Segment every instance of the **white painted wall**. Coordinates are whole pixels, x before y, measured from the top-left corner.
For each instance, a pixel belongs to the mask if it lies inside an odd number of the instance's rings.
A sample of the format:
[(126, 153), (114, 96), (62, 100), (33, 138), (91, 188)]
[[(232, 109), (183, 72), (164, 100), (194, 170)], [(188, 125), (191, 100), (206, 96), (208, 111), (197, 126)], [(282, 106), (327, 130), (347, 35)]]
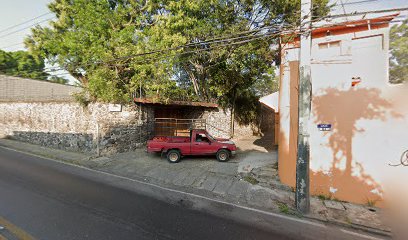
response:
[[(311, 122), (310, 121), (311, 171), (325, 177), (312, 178), (312, 188), (326, 194), (331, 186), (333, 197), (354, 202), (364, 203), (369, 200), (378, 201), (383, 195), (387, 182), (394, 182), (393, 175), (398, 173), (407, 183), (408, 177), (407, 171), (403, 178), (400, 169), (387, 165), (398, 161), (403, 151), (408, 149), (408, 85), (392, 85), (388, 83), (388, 68), (389, 28), (379, 29), (312, 39), (312, 92), (313, 96)], [(289, 119), (289, 76), (287, 60), (291, 59), (296, 60), (297, 49), (291, 49), (282, 61), (285, 71), (281, 81), (280, 112), (281, 130), (286, 137), (290, 136)], [(351, 180), (347, 180), (347, 175), (343, 175), (347, 165), (347, 143), (351, 143), (352, 154), (351, 171)], [(320, 131), (316, 125), (320, 123), (330, 123), (334, 128), (330, 131)], [(335, 44), (330, 48), (319, 47), (320, 43), (340, 41), (340, 45)], [(351, 87), (352, 77), (361, 77), (361, 82), (357, 86)], [(288, 146), (290, 140), (286, 139), (281, 144), (282, 149)], [(348, 131), (354, 133), (350, 139), (346, 136)], [(336, 148), (338, 143), (344, 147)], [(404, 187), (403, 191), (408, 192), (408, 188)], [(357, 184), (362, 184), (360, 189)]]

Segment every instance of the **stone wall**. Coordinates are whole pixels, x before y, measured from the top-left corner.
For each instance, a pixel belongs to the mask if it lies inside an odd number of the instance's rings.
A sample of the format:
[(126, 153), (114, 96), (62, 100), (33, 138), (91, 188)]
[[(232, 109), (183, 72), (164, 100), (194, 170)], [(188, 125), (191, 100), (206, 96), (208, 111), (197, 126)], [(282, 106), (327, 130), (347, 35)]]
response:
[[(145, 105), (141, 107), (134, 105), (125, 106), (100, 103), (91, 103), (86, 108), (74, 102), (0, 102), (0, 137), (6, 137), (54, 148), (75, 151), (99, 153), (105, 155), (132, 150), (143, 145), (147, 140), (154, 135), (154, 105)], [(185, 118), (206, 118), (208, 132), (216, 137), (230, 138), (232, 133), (230, 124), (231, 114), (229, 110), (201, 108), (188, 109)], [(259, 132), (257, 127), (251, 126), (242, 126), (235, 122), (235, 139), (249, 137)]]
[(152, 122), (154, 115), (152, 107), (142, 106), (141, 122), (139, 116), (140, 109), (136, 106), (122, 106), (121, 112), (116, 109), (112, 110), (112, 105), (100, 103), (92, 103), (85, 107), (80, 106), (78, 103), (42, 102), (30, 102), (12, 103), (0, 102), (0, 136), (4, 136), (32, 143), (65, 150), (89, 152), (96, 152), (98, 148), (101, 154), (110, 154), (116, 152), (122, 152), (134, 149), (146, 141), (152, 132)]
[[(214, 109), (198, 109), (191, 114), (190, 118), (201, 118), (206, 119), (207, 129), (210, 134), (216, 137), (226, 138), (230, 138), (232, 136), (231, 121), (231, 111), (228, 109), (224, 110), (220, 108), (216, 108)], [(255, 135), (254, 134), (254, 130), (256, 133), (256, 127), (249, 125), (241, 125), (235, 121), (234, 128), (234, 138), (243, 138)]]

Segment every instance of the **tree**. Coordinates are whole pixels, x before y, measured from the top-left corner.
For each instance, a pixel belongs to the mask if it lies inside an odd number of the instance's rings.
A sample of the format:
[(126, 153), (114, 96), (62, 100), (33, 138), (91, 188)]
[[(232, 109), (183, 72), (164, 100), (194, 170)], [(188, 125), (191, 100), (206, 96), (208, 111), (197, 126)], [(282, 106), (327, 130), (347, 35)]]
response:
[(61, 66), (80, 82), (83, 87), (88, 90), (93, 99), (105, 101), (129, 101), (131, 92), (143, 81), (153, 82), (149, 84), (143, 83), (145, 89), (154, 87), (154, 80), (160, 77), (154, 77), (169, 71), (156, 71), (153, 64), (133, 64), (129, 61), (119, 61), (102, 64), (92, 64), (99, 62), (103, 62), (137, 53), (147, 51), (152, 48), (145, 44), (142, 30), (154, 22), (150, 15), (153, 10), (150, 2), (133, 1), (81, 0), (74, 1), (64, 0), (56, 0), (49, 4), (49, 9), (56, 14), (57, 20), (51, 23), (51, 27), (37, 27), (32, 30), (32, 35), (24, 41), (32, 53), (45, 58), (52, 64)]
[(35, 79), (46, 80), (49, 75), (45, 71), (44, 73), (44, 68), (45, 64), (43, 59), (35, 56), (25, 51), (7, 52), (0, 50), (0, 73), (10, 75), (31, 78)]
[(68, 80), (64, 78), (52, 75), (53, 76), (50, 76), (47, 80), (54, 83), (67, 84), (68, 82)]
[(0, 72), (4, 74), (6, 74), (10, 73), (12, 69), (14, 69), (17, 65), (16, 61), (15, 60), (11, 54), (2, 50), (0, 50)]
[(408, 24), (408, 20), (404, 20), (402, 24), (398, 25), (394, 25), (391, 29), (390, 34), (390, 51), (391, 55), (390, 60), (390, 83), (397, 83), (408, 82)]
[[(256, 29), (273, 24), (280, 23), (293, 24), (299, 19), (300, 0), (292, 1), (280, 0), (272, 2), (265, 0), (205, 0), (189, 1), (185, 0), (175, 1), (164, 0), (150, 1), (124, 0), (55, 0), (49, 6), (50, 10), (56, 14), (57, 20), (51, 23), (51, 27), (37, 27), (33, 29), (31, 36), (24, 41), (32, 53), (47, 59), (52, 64), (57, 64), (72, 74), (90, 93), (93, 98), (106, 101), (125, 101), (130, 99), (130, 95), (142, 85), (143, 94), (160, 98), (174, 98), (175, 87), (179, 88), (176, 93), (203, 100), (226, 100), (234, 87), (249, 88), (259, 79), (265, 80), (265, 73), (271, 72), (274, 53), (269, 52), (269, 46), (273, 41), (264, 39), (247, 44), (215, 49), (208, 45), (199, 46), (201, 50), (208, 47), (207, 51), (180, 55), (180, 53), (198, 48), (182, 48), (166, 52), (167, 58), (162, 58), (163, 53), (129, 58), (128, 56), (189, 43), (196, 43), (214, 37), (231, 34), (251, 29)], [(316, 12), (325, 12), (327, 0), (316, 0)]]

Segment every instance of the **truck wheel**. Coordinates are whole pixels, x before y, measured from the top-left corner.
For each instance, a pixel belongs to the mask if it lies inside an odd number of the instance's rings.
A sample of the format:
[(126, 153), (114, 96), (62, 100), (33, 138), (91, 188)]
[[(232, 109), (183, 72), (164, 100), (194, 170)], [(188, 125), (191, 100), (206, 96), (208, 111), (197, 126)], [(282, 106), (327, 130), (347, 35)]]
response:
[(179, 151), (177, 150), (170, 150), (169, 152), (168, 150), (167, 156), (167, 160), (171, 163), (176, 163), (180, 161), (181, 157), (181, 155)]
[(218, 161), (223, 162), (224, 162), (228, 161), (230, 157), (230, 153), (229, 151), (224, 149), (220, 149), (217, 153), (216, 156)]

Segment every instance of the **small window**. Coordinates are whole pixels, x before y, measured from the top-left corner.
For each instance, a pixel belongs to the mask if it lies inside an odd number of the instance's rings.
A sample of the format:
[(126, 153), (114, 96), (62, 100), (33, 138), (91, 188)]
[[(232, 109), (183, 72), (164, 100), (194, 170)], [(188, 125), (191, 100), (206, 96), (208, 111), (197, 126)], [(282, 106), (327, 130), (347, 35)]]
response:
[(329, 43), (329, 47), (340, 47), (340, 41), (336, 41), (338, 42), (333, 42)]
[(328, 60), (333, 60), (333, 57), (336, 57), (341, 56), (341, 45), (340, 41), (329, 41), (331, 42), (326, 42), (318, 43), (318, 49), (314, 54), (317, 60), (323, 60), (321, 61)]
[(321, 49), (335, 48), (339, 48), (340, 46), (340, 41), (334, 41), (332, 42), (319, 43), (318, 45), (320, 50)]
[(319, 44), (319, 49), (327, 49), (328, 47), (328, 43), (323, 43)]

